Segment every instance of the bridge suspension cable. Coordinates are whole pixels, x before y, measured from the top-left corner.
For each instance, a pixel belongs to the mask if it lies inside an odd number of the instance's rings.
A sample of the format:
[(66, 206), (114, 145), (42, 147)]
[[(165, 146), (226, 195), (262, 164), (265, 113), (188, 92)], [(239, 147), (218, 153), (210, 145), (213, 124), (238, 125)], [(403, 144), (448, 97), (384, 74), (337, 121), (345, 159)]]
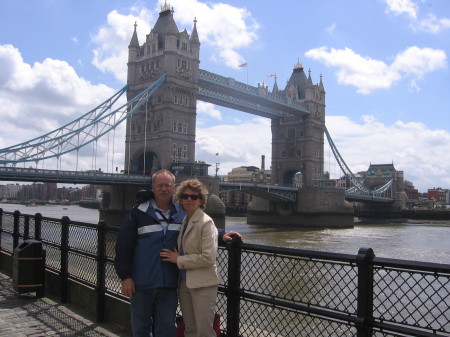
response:
[(111, 97), (98, 106), (81, 117), (61, 127), (42, 136), (6, 148), (0, 149), (0, 165), (12, 164), (14, 167), (17, 163), (26, 162), (38, 162), (45, 159), (55, 158), (59, 159), (61, 155), (77, 150), (97, 140), (110, 131), (115, 129), (118, 125), (138, 111), (140, 108), (166, 80), (166, 73), (133, 98), (115, 110), (111, 108), (128, 89), (128, 85), (125, 86)]
[(380, 195), (387, 192), (392, 185), (395, 179), (392, 179), (386, 183), (386, 184), (375, 190), (371, 190), (364, 185), (364, 180), (359, 178), (355, 176), (345, 162), (338, 150), (332, 139), (325, 125), (324, 131), (329, 144), (332, 151), (336, 160), (341, 169), (344, 174), (345, 179), (349, 179), (352, 187), (346, 190), (346, 194), (356, 194), (368, 196)]
[(362, 184), (360, 179), (359, 179), (355, 176), (347, 165), (344, 160), (340, 154), (329, 133), (326, 127), (327, 126), (324, 127), (325, 133), (331, 149), (337, 162), (341, 169), (344, 174), (345, 178), (350, 180), (350, 181), (355, 188), (361, 191), (366, 193), (370, 193), (369, 189)]

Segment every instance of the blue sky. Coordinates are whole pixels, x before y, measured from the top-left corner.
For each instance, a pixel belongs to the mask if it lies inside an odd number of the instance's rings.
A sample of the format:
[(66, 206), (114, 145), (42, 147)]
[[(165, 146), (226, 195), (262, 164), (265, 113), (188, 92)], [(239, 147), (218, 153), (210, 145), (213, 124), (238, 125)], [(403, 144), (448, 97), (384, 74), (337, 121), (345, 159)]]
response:
[[(174, 0), (167, 2), (175, 9), (174, 16), (180, 31), (186, 29), (190, 34), (195, 17), (201, 44), (201, 68), (252, 85), (264, 82), (271, 91), (274, 81), (268, 74), (276, 74), (278, 87), (283, 90), (296, 62), (301, 62), (306, 71), (310, 70), (313, 82), (318, 84), (321, 75), (326, 92), (326, 125), (343, 158), (354, 173), (366, 170), (370, 164), (392, 163), (422, 192), (434, 187), (450, 188), (450, 85), (449, 66), (450, 44), (450, 2), (446, 0), (330, 0), (269, 2), (263, 0), (208, 2), (193, 0)], [(48, 132), (80, 116), (110, 96), (125, 84), (128, 45), (136, 22), (140, 44), (156, 21), (162, 1), (90, 0), (1, 0), (0, 8), (0, 149)], [(220, 174), (225, 174), (235, 167), (246, 165), (260, 166), (262, 154), (266, 156), (266, 167), (270, 166), (271, 152), (270, 120), (202, 102), (198, 102), (196, 159), (213, 164), (220, 162)], [(124, 132), (122, 128), (117, 131), (114, 157), (119, 167), (123, 168), (124, 148)], [(334, 177), (340, 176), (339, 166), (325, 146), (325, 168)], [(87, 156), (79, 159), (81, 168), (92, 169), (92, 159)], [(68, 156), (60, 163), (63, 169), (73, 168), (73, 157)], [(49, 162), (38, 166), (48, 168), (56, 165)], [(97, 158), (96, 166), (101, 167), (101, 158)], [(238, 66), (245, 62), (248, 68)]]

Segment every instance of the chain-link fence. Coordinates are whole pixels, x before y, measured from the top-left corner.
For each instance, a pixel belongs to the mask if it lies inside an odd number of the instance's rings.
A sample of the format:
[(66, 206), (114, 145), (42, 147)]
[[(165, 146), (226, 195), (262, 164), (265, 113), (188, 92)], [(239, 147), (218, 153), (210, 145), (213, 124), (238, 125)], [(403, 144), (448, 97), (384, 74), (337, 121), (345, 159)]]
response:
[[(218, 265), (222, 278), (217, 303), (217, 310), (221, 317), (221, 327), (225, 336), (257, 337), (302, 336), (450, 336), (450, 265), (377, 258), (371, 248), (361, 248), (357, 255), (331, 253), (255, 245), (236, 241), (219, 246)], [(61, 220), (34, 215), (4, 212), (0, 208), (0, 253), (11, 255), (20, 242), (30, 238), (41, 240), (46, 251), (46, 269), (59, 275), (61, 286), (61, 301), (67, 301), (67, 281), (73, 280), (97, 291), (97, 320), (102, 321), (105, 316), (105, 296), (127, 301), (120, 293), (120, 283), (113, 266), (115, 240), (118, 230), (101, 222), (97, 225), (75, 222), (64, 216)]]

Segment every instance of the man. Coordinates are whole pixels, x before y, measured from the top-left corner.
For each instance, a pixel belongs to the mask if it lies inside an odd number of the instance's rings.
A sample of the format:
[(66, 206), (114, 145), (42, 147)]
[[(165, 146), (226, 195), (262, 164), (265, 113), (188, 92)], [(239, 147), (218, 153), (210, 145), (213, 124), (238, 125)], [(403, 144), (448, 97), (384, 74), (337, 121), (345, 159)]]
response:
[[(152, 192), (144, 202), (137, 204), (126, 218), (120, 230), (116, 244), (115, 270), (122, 281), (122, 293), (130, 299), (133, 336), (138, 337), (175, 337), (175, 320), (177, 305), (178, 268), (174, 263), (160, 261), (160, 252), (164, 249), (173, 250), (176, 245), (179, 232), (185, 213), (178, 205), (173, 203), (173, 196), (175, 192), (175, 177), (169, 170), (159, 170), (152, 177)], [(219, 236), (224, 241), (230, 241), (234, 235), (240, 237), (240, 233), (230, 232), (226, 234), (222, 231)]]

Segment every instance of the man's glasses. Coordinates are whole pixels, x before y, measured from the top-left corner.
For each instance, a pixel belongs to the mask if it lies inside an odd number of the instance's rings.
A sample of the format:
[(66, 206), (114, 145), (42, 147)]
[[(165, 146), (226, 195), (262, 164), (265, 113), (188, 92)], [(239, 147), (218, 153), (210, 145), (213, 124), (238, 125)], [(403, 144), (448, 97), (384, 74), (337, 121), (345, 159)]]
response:
[(201, 196), (196, 194), (183, 194), (182, 193), (181, 198), (185, 200), (191, 198), (191, 200), (197, 200), (202, 197)]
[(154, 186), (158, 188), (158, 189), (162, 189), (164, 188), (168, 189), (172, 187), (173, 186), (175, 185), (173, 184), (155, 184)]

